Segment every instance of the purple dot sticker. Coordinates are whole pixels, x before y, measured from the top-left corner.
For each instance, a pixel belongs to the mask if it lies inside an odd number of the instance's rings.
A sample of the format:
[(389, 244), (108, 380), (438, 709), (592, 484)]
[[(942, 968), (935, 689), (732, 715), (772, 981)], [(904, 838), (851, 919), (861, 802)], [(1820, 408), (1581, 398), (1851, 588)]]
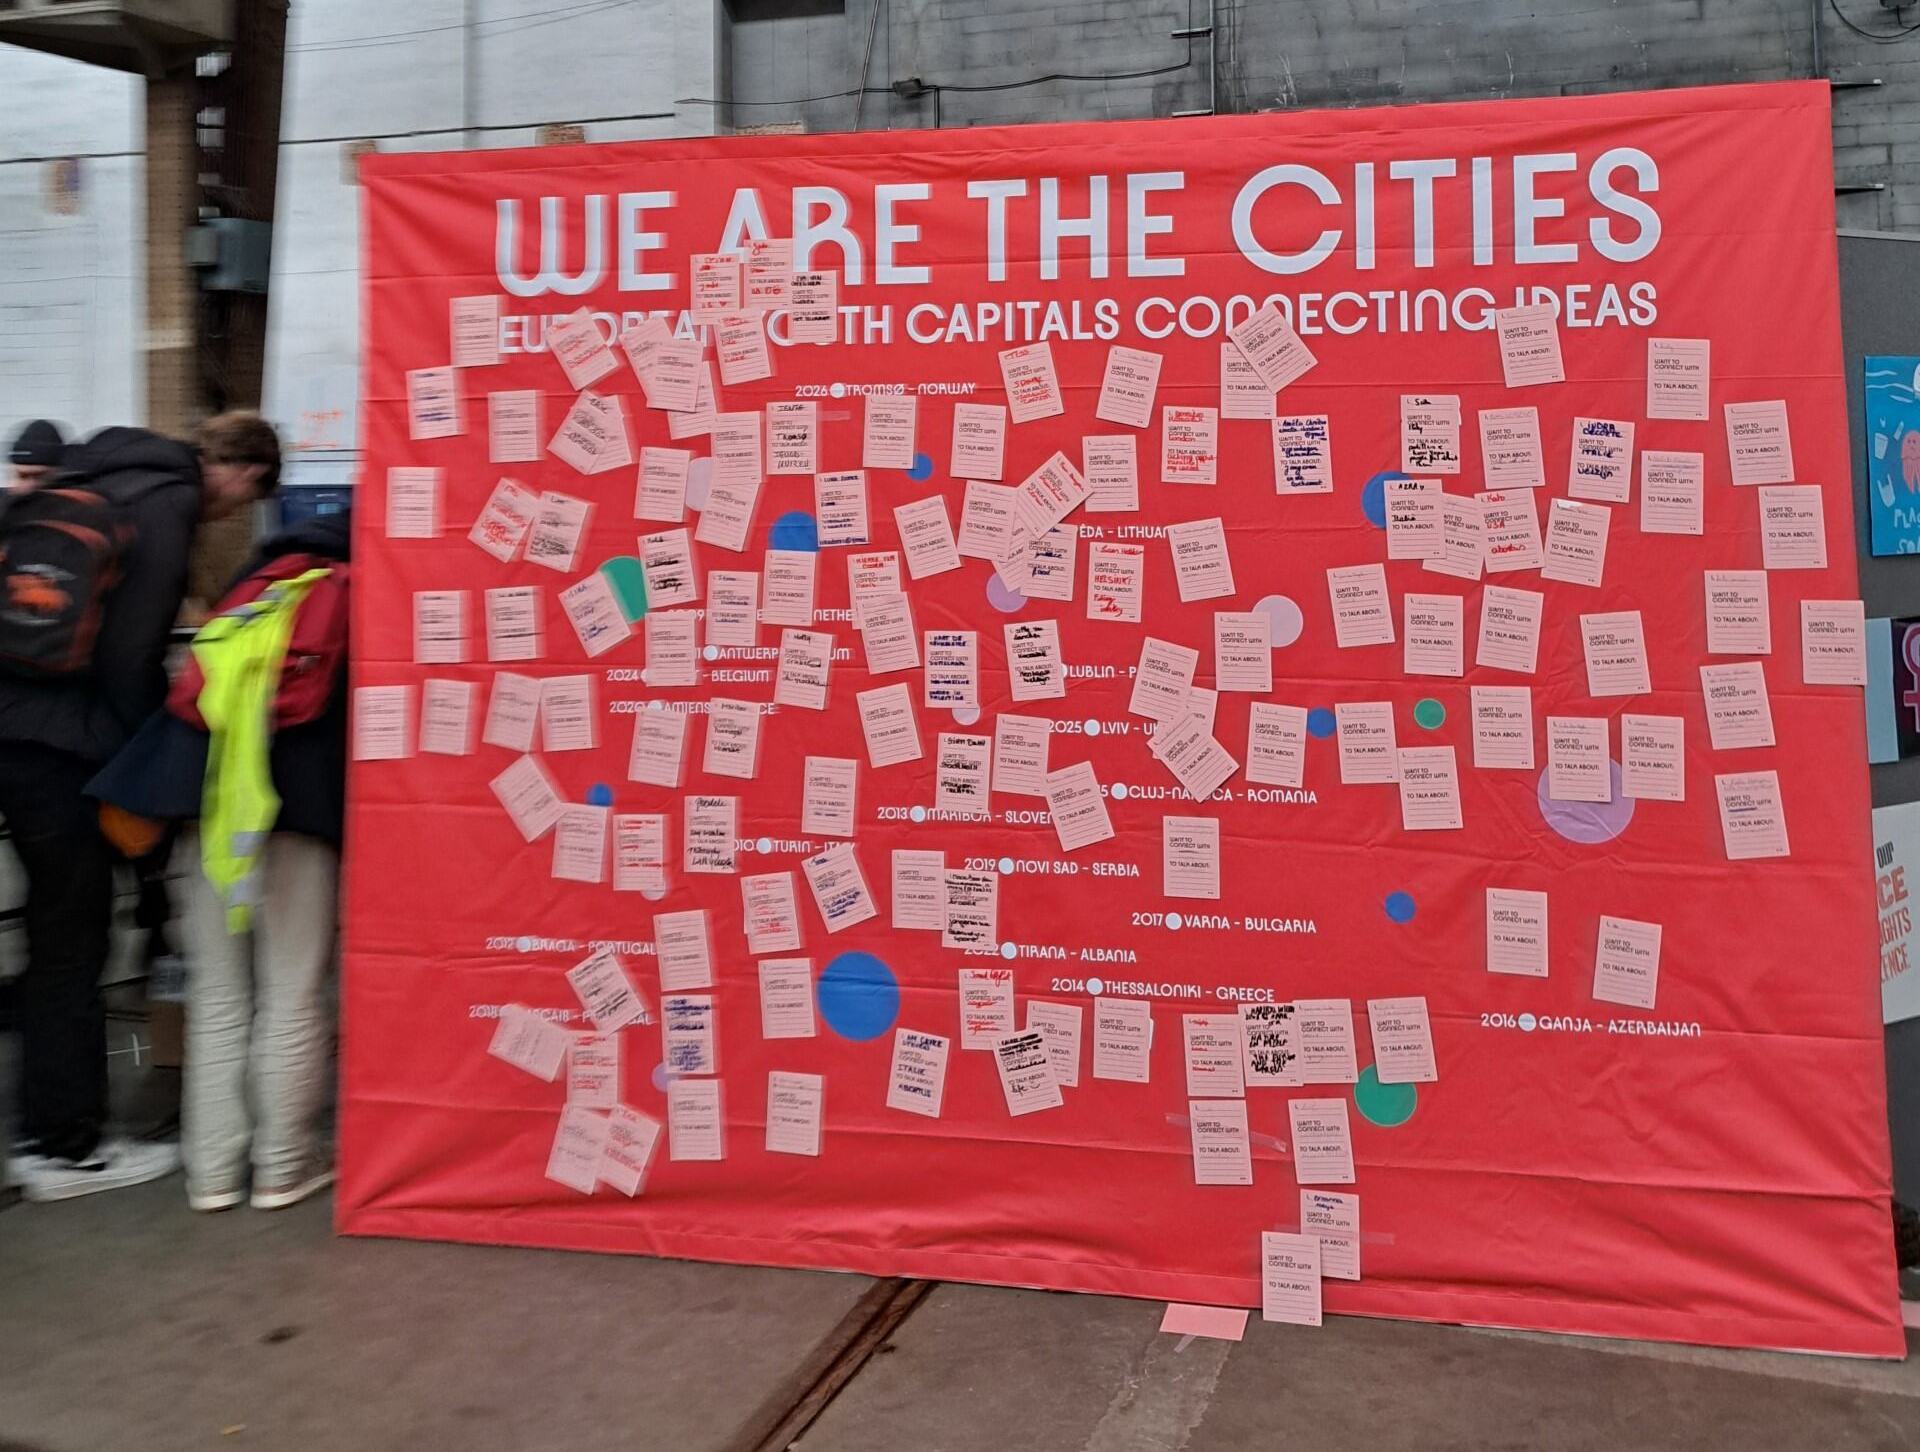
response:
[(989, 576), (986, 588), (986, 598), (993, 608), (1003, 613), (1015, 613), (1023, 608), (1028, 601), (1023, 594), (1007, 587), (997, 572)]
[(953, 718), (957, 724), (968, 726), (972, 725), (979, 721), (981, 714), (980, 708), (976, 706), (967, 706), (963, 705), (952, 708)]
[(1634, 815), (1635, 799), (1623, 795), (1623, 778), (1620, 764), (1610, 761), (1610, 786), (1613, 801), (1604, 803), (1557, 801), (1549, 796), (1549, 772), (1543, 770), (1538, 780), (1536, 798), (1543, 820), (1557, 834), (1570, 841), (1588, 845), (1606, 842), (1618, 837), (1627, 829)]
[(651, 1074), (651, 1081), (654, 1088), (662, 1094), (666, 1093), (675, 1076), (666, 1064), (663, 1062), (655, 1065)]
[(1271, 644), (1275, 649), (1287, 646), (1298, 640), (1303, 630), (1303, 615), (1298, 603), (1288, 596), (1276, 594), (1263, 597), (1253, 607), (1256, 612), (1267, 614), (1270, 621)]

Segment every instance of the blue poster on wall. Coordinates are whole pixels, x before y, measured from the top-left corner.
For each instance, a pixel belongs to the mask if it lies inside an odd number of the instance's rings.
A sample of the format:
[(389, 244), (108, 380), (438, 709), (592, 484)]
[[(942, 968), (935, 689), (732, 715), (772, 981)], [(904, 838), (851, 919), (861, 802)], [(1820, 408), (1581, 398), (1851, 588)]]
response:
[(1883, 356), (1864, 357), (1867, 464), (1871, 517), (1871, 546), (1874, 556), (1920, 554), (1920, 356)]

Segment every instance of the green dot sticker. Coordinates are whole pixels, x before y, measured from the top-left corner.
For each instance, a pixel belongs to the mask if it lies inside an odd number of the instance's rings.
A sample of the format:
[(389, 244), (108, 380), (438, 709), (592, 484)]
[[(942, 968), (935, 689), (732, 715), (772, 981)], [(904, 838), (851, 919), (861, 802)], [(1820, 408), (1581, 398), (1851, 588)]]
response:
[(1384, 1127), (1397, 1127), (1410, 1119), (1415, 1111), (1418, 1097), (1417, 1085), (1409, 1083), (1384, 1084), (1380, 1081), (1375, 1066), (1370, 1065), (1359, 1074), (1354, 1090), (1354, 1101), (1361, 1115), (1371, 1123)]
[(647, 597), (643, 567), (639, 559), (632, 556), (617, 556), (609, 559), (600, 566), (600, 572), (605, 575), (629, 622), (638, 623), (647, 614)]
[(1446, 720), (1446, 709), (1439, 700), (1429, 697), (1419, 701), (1413, 708), (1413, 716), (1417, 725), (1428, 730), (1438, 729)]

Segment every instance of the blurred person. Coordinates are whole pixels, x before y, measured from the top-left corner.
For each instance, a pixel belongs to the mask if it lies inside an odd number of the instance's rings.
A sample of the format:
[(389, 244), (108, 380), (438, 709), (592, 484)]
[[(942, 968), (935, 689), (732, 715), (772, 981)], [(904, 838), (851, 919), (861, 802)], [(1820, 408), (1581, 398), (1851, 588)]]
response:
[(47, 420), (35, 419), (24, 425), (16, 435), (9, 449), (6, 488), (10, 491), (29, 490), (36, 487), (61, 466), (68, 444), (59, 426)]
[[(346, 586), (352, 519), (343, 512), (291, 527), (265, 542), (217, 607), (176, 678), (167, 702), (88, 787), (106, 807), (150, 822), (185, 825), (175, 856), (188, 961), (182, 1125), (188, 1201), (194, 1210), (277, 1209), (299, 1203), (331, 1184), (333, 1170), (318, 1135), (333, 1039), (328, 979), (333, 963), (347, 755)], [(266, 779), (249, 782), (248, 773), (263, 764)]]
[(104, 1137), (108, 1116), (104, 1007), (99, 986), (111, 939), (115, 856), (85, 786), (166, 697), (165, 654), (187, 585), (190, 556), (198, 522), (233, 515), (278, 486), (281, 446), (271, 426), (255, 413), (234, 412), (208, 420), (190, 445), (135, 428), (109, 428), (66, 450), (59, 489), (37, 488), (13, 499), (0, 517), (0, 812), (26, 876), (27, 965), (15, 988), (21, 1043), (18, 1143), (9, 1168), (29, 1200), (61, 1200), (160, 1178), (179, 1167), (178, 1147)]

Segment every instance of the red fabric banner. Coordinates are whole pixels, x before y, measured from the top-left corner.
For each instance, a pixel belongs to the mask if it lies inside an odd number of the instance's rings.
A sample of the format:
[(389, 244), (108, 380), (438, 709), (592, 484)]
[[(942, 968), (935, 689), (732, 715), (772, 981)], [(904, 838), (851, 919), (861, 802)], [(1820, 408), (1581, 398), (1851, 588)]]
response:
[[(1298, 1101), (1350, 1127), (1360, 1279), (1324, 1283), (1327, 1310), (1752, 1346), (1901, 1353), (1890, 1195), (1860, 694), (1802, 661), (1802, 603), (1856, 598), (1824, 83), (1147, 123), (717, 140), (368, 158), (340, 1221), (346, 1232), (643, 1253), (1260, 1305), (1263, 1231), (1298, 1232), (1327, 1149)], [(793, 238), (796, 268), (836, 278), (831, 344), (794, 342), (795, 311), (766, 312), (772, 376), (718, 386), (712, 406), (753, 438), (675, 437), (617, 343), (657, 315), (682, 340), (731, 273), (695, 260)], [(523, 1064), (591, 1026), (567, 972), (607, 947), (646, 1003), (610, 1035), (628, 1128), (667, 1121), (670, 1084), (691, 1084), (638, 1194), (601, 1176), (602, 1110), (576, 1107), (553, 1079), (489, 1053), (503, 1008)], [(1056, 454), (1100, 476), (1099, 504), (1125, 506), (1120, 460), (1130, 440), (1138, 507), (1079, 507), (1003, 569), (974, 554), (932, 573), (970, 481), (1020, 487)], [(1089, 765), (1098, 790), (1060, 822), (997, 761), (984, 818), (955, 811), (1006, 716), (1048, 722), (1044, 769)], [(901, 573), (918, 665), (882, 674), (851, 615), (850, 556), (913, 552)], [(823, 710), (804, 697), (817, 665), (714, 572), (757, 574), (762, 612), (812, 553), (813, 629), (833, 638)], [(949, 1041), (938, 1116), (888, 1106), (901, 1034)], [(790, 874), (798, 948), (749, 945), (741, 879)], [(874, 766), (856, 697), (899, 684), (917, 759)], [(853, 759), (850, 836), (803, 823), (810, 757)], [(636, 518), (646, 448), (691, 454), (683, 519)], [(686, 717), (678, 786), (630, 777), (636, 727)], [(1244, 359), (1302, 366), (1284, 332), (1223, 344), (1270, 298), (1315, 361), (1275, 394)], [(684, 527), (696, 597), (678, 605), (670, 546), (640, 604), (642, 537)], [(955, 459), (956, 409), (1013, 404), (997, 478), (988, 437)], [(1391, 643), (1339, 645), (1329, 571), (1380, 566), (1381, 604), (1360, 577), (1345, 627)], [(471, 539), (502, 479), (563, 499)], [(1538, 593), (1535, 668), (1483, 632)], [(767, 1037), (760, 964), (805, 959), (772, 1007), (815, 1032)], [(865, 544), (813, 475), (865, 469)], [(1497, 923), (1488, 890), (1545, 894), (1545, 959), (1527, 923)], [(1234, 1090), (1247, 1005), (1267, 1071), (1322, 1077)], [(956, 882), (895, 892), (894, 852), (938, 853)], [(664, 889), (637, 890), (641, 822), (664, 816)], [(1193, 801), (1158, 745), (1204, 774), (1211, 736), (1233, 773)], [(1070, 1068), (1059, 1038), (1042, 1068), (1017, 1033), (1080, 1013)], [(607, 1105), (596, 1049), (578, 1051), (576, 1105)], [(1149, 639), (1194, 653), (1136, 694)], [(1065, 690), (1016, 700), (1050, 679), (1043, 634), (1055, 622)], [(1105, 809), (1112, 837), (1065, 850), (1060, 835)], [(673, 1159), (715, 1114), (723, 1157)], [(1553, 538), (1545, 571), (1526, 556), (1524, 507)], [(1510, 388), (1494, 311), (1546, 304), (1516, 318)], [(717, 330), (749, 362), (763, 315)], [(694, 686), (654, 686), (693, 640)], [(842, 892), (848, 841), (875, 912)], [(1350, 1008), (1354, 1063), (1324, 1001)], [(1252, 1183), (1196, 1184), (1196, 1141), (1211, 1172)]]

